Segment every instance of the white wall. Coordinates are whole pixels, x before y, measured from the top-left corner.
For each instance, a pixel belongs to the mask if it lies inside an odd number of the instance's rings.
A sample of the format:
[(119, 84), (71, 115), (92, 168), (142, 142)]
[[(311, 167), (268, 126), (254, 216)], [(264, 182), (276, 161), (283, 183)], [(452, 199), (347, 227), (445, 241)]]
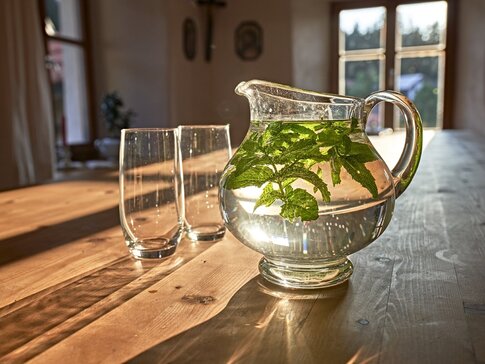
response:
[[(234, 93), (234, 89), (239, 82), (256, 78), (262, 78), (284, 83), (292, 83), (292, 66), (290, 12), (290, 0), (265, 0), (263, 4), (260, 0), (227, 0), (227, 7), (214, 9), (214, 24), (213, 37), (214, 46), (211, 63), (205, 62), (205, 9), (194, 6), (192, 2), (176, 0), (172, 0), (170, 8), (170, 66), (171, 122), (177, 124), (230, 123), (233, 142), (237, 144), (245, 135), (249, 122), (249, 109), (247, 101)], [(256, 21), (263, 27), (263, 53), (256, 61), (243, 61), (236, 56), (234, 44), (234, 32), (241, 21)], [(197, 55), (194, 61), (185, 60), (182, 51), (181, 30), (183, 21), (187, 15), (196, 20), (198, 34)]]
[(457, 63), (455, 79), (456, 85), (454, 92), (455, 96), (454, 118), (453, 119), (457, 128), (464, 128), (471, 129), (485, 135), (485, 43), (484, 39), (485, 31), (485, 0), (460, 0), (458, 3), (458, 12), (459, 16), (458, 23), (459, 30), (457, 40)]
[[(204, 59), (205, 10), (195, 5), (193, 1), (171, 0), (106, 0), (100, 1), (90, 0), (90, 7), (96, 87), (96, 101), (98, 105), (105, 92), (118, 90), (126, 103), (138, 113), (138, 126), (175, 126), (179, 124), (212, 123), (230, 123), (234, 144), (238, 144), (246, 132), (249, 122), (249, 107), (245, 100), (234, 94), (234, 88), (241, 81), (256, 78), (262, 78), (288, 84), (292, 82), (291, 14), (290, 0), (228, 0), (226, 8), (214, 9), (214, 48), (212, 61), (208, 64)], [(259, 21), (264, 33), (263, 54), (256, 61), (241, 61), (234, 51), (234, 31), (241, 21)], [(182, 48), (182, 26), (184, 19), (189, 16), (196, 21), (198, 34), (197, 55), (194, 61), (185, 60)]]
[[(90, 10), (90, 16), (95, 87), (95, 109), (99, 115), (99, 106), (104, 93), (117, 90), (127, 105), (138, 113), (136, 126), (152, 127), (165, 126), (169, 118), (168, 59), (167, 19), (169, 15), (166, 9), (166, 2), (154, 0), (91, 0), (89, 4)], [(105, 130), (100, 123), (100, 132)]]
[(292, 0), (292, 31), (293, 53), (293, 85), (301, 88), (323, 92), (330, 92), (330, 87), (329, 73), (331, 56), (330, 51), (330, 1), (314, 0)]
[[(216, 48), (214, 52), (214, 60), (211, 65), (212, 85), (212, 110), (216, 119), (231, 124), (232, 138), (237, 144), (246, 133), (249, 123), (249, 105), (246, 99), (235, 94), (234, 90), (238, 83), (254, 79), (260, 79), (288, 84), (292, 83), (291, 12), (289, 0), (228, 0), (228, 6), (220, 12), (215, 38)], [(263, 52), (257, 60), (251, 61), (243, 61), (235, 54), (234, 37), (234, 32), (242, 21), (256, 21), (261, 25), (263, 32)]]
[[(97, 104), (105, 92), (118, 90), (128, 105), (138, 113), (138, 126), (175, 126), (179, 124), (208, 123), (230, 123), (234, 145), (239, 143), (246, 132), (249, 120), (249, 109), (246, 100), (234, 94), (234, 88), (240, 81), (258, 78), (289, 84), (317, 91), (329, 91), (330, 35), (330, 0), (228, 0), (225, 8), (214, 10), (214, 48), (212, 63), (205, 63), (204, 55), (205, 12), (190, 0), (90, 0)], [(457, 127), (474, 129), (485, 133), (482, 126), (485, 122), (485, 44), (482, 39), (485, 32), (485, 0), (459, 0), (459, 28), (455, 94), (457, 102), (454, 119)], [(234, 52), (234, 31), (241, 21), (259, 21), (264, 31), (263, 55), (256, 61), (241, 61)], [(182, 23), (188, 15), (196, 21), (198, 34), (197, 55), (194, 61), (185, 60), (182, 50)]]

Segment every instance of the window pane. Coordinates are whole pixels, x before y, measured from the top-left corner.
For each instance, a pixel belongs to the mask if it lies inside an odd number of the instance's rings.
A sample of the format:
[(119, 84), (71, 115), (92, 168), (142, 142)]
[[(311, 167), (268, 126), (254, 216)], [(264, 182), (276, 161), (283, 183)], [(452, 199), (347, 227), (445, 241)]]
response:
[(397, 28), (398, 32), (397, 39), (397, 45), (402, 47), (445, 44), (445, 35), (447, 11), (447, 1), (437, 1), (435, 2), (428, 2), (416, 4), (403, 5), (397, 6), (397, 17), (398, 21)]
[(50, 78), (54, 101), (54, 106), (56, 139), (59, 144), (77, 144), (89, 142), (89, 129), (87, 107), (84, 62), (84, 55), (81, 47), (56, 41), (48, 41), (48, 51), (49, 51), (47, 64), (49, 69)]
[(367, 60), (363, 61), (347, 61), (343, 62), (345, 66), (344, 72), (345, 78), (345, 89), (339, 92), (343, 91), (345, 95), (360, 97), (365, 98), (372, 92), (380, 89), (381, 81), (381, 69), (382, 65), (380, 60)]
[(384, 28), (386, 13), (385, 7), (368, 8), (348, 10), (341, 11), (339, 16), (340, 38), (340, 51), (346, 51), (370, 49), (377, 49), (384, 48)]
[(77, 40), (81, 40), (82, 36), (80, 22), (80, 17), (79, 0), (44, 0), (45, 8), (45, 31), (47, 35), (55, 35), (68, 37)]
[[(420, 113), (425, 127), (436, 127), (441, 125), (442, 94), (443, 88), (440, 87), (443, 73), (443, 55), (431, 57), (415, 57), (397, 58), (399, 73), (396, 78), (396, 82), (398, 90), (414, 101)], [(399, 126), (404, 127), (402, 118), (399, 122)]]

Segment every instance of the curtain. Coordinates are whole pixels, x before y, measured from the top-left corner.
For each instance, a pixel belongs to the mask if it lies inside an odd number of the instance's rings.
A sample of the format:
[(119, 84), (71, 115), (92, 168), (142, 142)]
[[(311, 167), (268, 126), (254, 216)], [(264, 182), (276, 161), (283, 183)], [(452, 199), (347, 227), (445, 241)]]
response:
[(47, 74), (44, 64), (45, 51), (37, 0), (0, 0), (0, 163), (0, 189), (14, 188), (19, 186), (38, 183), (52, 178), (55, 168), (52, 103)]

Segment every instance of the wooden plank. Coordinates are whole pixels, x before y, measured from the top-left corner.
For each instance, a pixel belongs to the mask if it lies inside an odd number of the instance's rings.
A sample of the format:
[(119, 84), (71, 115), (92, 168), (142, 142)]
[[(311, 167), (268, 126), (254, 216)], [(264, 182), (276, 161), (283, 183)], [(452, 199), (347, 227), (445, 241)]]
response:
[[(61, 362), (68, 357), (71, 362), (89, 363), (94, 362), (120, 362), (128, 360), (153, 346), (201, 323), (216, 315), (224, 308), (231, 297), (249, 280), (257, 275), (257, 266), (260, 256), (238, 242), (229, 233), (226, 238), (209, 249), (162, 280), (154, 284), (120, 306), (115, 310), (111, 311), (34, 358), (32, 362), (48, 363)], [(104, 339), (92, 341), (95, 336)]]
[(188, 241), (183, 241), (177, 250), (177, 254), (162, 261), (137, 261), (126, 255), (115, 262), (69, 282), (63, 282), (53, 289), (47, 291), (41, 296), (28, 297), (20, 306), (10, 310), (0, 310), (0, 316), (3, 340), (0, 344), (0, 356), (6, 355), (6, 359), (23, 362), (52, 346), (125, 302), (159, 281), (187, 262), (191, 260), (203, 251), (212, 246), (212, 244), (194, 244)]
[(432, 171), (439, 185), (439, 199), (443, 207), (443, 222), (450, 244), (449, 249), (445, 249), (439, 252), (438, 257), (453, 263), (461, 292), (463, 308), (474, 353), (476, 362), (485, 362), (485, 270), (483, 262), (485, 258), (485, 196), (485, 147), (482, 139), (470, 133), (462, 132), (453, 136), (446, 134), (442, 136), (444, 142), (447, 146), (444, 152), (434, 155), (434, 159), (438, 161), (433, 167)]
[[(24, 188), (17, 190), (0, 193), (0, 239), (5, 239), (67, 221), (72, 219), (81, 218), (88, 214), (99, 213), (110, 208), (116, 208), (118, 204), (118, 185), (114, 183), (82, 181), (71, 181), (62, 183), (43, 185)], [(2, 245), (0, 242), (0, 250)]]
[(164, 341), (135, 357), (134, 362), (182, 363), (189, 362), (211, 363), (216, 362), (260, 362), (283, 363), (303, 362), (308, 363), (360, 361), (370, 358), (380, 351), (381, 338), (393, 261), (379, 257), (365, 255), (354, 256), (357, 268), (349, 284), (323, 290), (298, 292), (279, 288), (264, 281), (260, 276), (251, 280), (235, 293), (228, 305), (222, 312), (210, 320), (169, 340)]
[[(399, 256), (394, 269), (386, 321), (383, 348), (380, 361), (401, 363), (414, 362), (474, 362), (475, 358), (469, 335), (466, 319), (463, 309), (463, 300), (454, 263), (440, 259), (439, 252), (451, 248), (451, 243), (445, 219), (445, 209), (439, 197), (441, 193), (439, 179), (432, 173), (436, 169), (446, 169), (449, 155), (441, 159), (436, 159), (436, 154), (441, 154), (446, 148), (445, 138), (438, 134), (425, 152), (422, 164), (409, 190), (397, 202), (395, 217), (389, 238), (374, 248), (381, 248)], [(453, 179), (447, 179), (448, 184)]]

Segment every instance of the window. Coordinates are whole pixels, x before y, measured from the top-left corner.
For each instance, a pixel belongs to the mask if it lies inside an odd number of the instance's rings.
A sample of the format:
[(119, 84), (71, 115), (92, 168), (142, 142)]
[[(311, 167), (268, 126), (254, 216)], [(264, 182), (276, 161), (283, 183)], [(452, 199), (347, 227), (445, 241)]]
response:
[(53, 99), (56, 144), (59, 160), (66, 156), (59, 155), (68, 146), (90, 143), (93, 138), (93, 125), (89, 123), (92, 119), (90, 111), (90, 104), (88, 98), (87, 56), (86, 35), (84, 24), (85, 4), (84, 0), (40, 0), (40, 8), (44, 26), (44, 33), (47, 52), (46, 65), (48, 69)]
[[(447, 105), (445, 98), (450, 99), (450, 84), (451, 76), (446, 73), (445, 68), (451, 69), (451, 42), (448, 36), (449, 5), (453, 6), (453, 1), (407, 1), (387, 0), (378, 1), (371, 0), (355, 2), (341, 2), (333, 4), (333, 14), (337, 21), (337, 28), (334, 33), (339, 36), (334, 42), (338, 59), (334, 64), (336, 78), (333, 82), (339, 93), (359, 97), (365, 97), (375, 90), (394, 89), (401, 92), (414, 101), (421, 114), (424, 126), (431, 128), (450, 127), (451, 105)], [(400, 114), (389, 105), (380, 104), (369, 117), (368, 128), (378, 130), (383, 127), (403, 128), (403, 123)]]

